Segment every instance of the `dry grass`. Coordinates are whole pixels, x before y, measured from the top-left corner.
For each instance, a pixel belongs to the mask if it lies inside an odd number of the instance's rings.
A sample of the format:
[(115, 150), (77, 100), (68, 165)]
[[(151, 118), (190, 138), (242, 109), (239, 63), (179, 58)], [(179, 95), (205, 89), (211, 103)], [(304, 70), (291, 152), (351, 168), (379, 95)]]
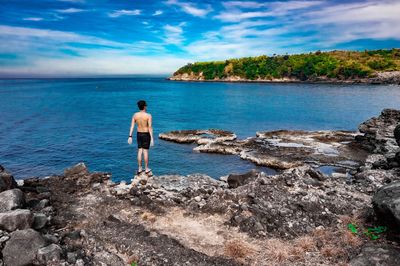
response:
[(336, 246), (325, 246), (327, 247), (323, 247), (320, 251), (323, 256), (333, 258), (339, 257), (346, 253), (346, 252), (343, 248)]
[(289, 242), (285, 242), (281, 240), (277, 239), (269, 239), (266, 244), (266, 248), (265, 252), (268, 259), (275, 263), (281, 263), (288, 260), (291, 256), (293, 256), (292, 252), (292, 248)]
[(316, 243), (314, 238), (310, 236), (302, 236), (304, 237), (300, 237), (295, 240), (295, 246), (299, 248), (304, 252), (306, 252), (315, 251), (317, 248)]
[(154, 223), (156, 220), (156, 216), (149, 212), (143, 212), (140, 217), (141, 217), (142, 220), (148, 221), (152, 223)]
[(224, 250), (224, 255), (238, 261), (242, 263), (247, 259), (254, 254), (254, 250), (250, 247), (250, 245), (243, 241), (238, 239), (235, 239), (228, 241), (225, 243)]

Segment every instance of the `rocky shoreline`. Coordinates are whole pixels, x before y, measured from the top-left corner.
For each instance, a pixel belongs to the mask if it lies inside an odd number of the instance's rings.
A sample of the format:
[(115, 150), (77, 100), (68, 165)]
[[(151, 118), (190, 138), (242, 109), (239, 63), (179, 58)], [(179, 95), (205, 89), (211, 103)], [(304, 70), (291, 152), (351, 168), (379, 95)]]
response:
[[(258, 132), (253, 138), (240, 140), (231, 132), (216, 130), (175, 131), (160, 135), (161, 139), (183, 143), (197, 143), (197, 151), (236, 154), (244, 159), (258, 158), (257, 163), (280, 169), (276, 176), (254, 171), (243, 174), (231, 174), (218, 181), (204, 174), (155, 176), (148, 179), (145, 175), (137, 176), (130, 182), (113, 183), (109, 173), (92, 173), (81, 163), (65, 170), (63, 175), (46, 178), (33, 178), (17, 182), (6, 169), (0, 166), (0, 265), (242, 265), (400, 265), (400, 158), (399, 137), (400, 111), (385, 109), (380, 116), (369, 120), (359, 126), (360, 132), (326, 131), (309, 132), (291, 131)], [(343, 171), (329, 175), (323, 174), (318, 168), (325, 165), (341, 166)]]
[(226, 82), (253, 83), (306, 83), (329, 84), (396, 84), (400, 84), (400, 71), (392, 71), (390, 72), (377, 72), (375, 76), (370, 78), (344, 79), (340, 79), (324, 77), (316, 77), (311, 79), (303, 80), (298, 79), (294, 78), (286, 78), (260, 79), (260, 78), (252, 80), (243, 78), (238, 76), (231, 76), (224, 78), (220, 79), (218, 78), (209, 80), (204, 77), (202, 72), (198, 75), (191, 73), (176, 74), (166, 79), (173, 81), (179, 81), (202, 82)]

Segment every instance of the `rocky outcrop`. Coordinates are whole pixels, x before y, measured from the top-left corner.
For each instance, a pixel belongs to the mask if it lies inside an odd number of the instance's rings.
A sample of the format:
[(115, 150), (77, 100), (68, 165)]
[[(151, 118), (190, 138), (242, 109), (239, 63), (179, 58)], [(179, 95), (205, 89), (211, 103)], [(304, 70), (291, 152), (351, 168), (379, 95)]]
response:
[(62, 250), (59, 246), (55, 244), (51, 244), (51, 245), (41, 248), (37, 251), (37, 260), (41, 263), (45, 265), (48, 265), (55, 262), (55, 263), (59, 262), (61, 258), (61, 254)]
[(237, 138), (235, 134), (229, 131), (220, 130), (216, 129), (211, 129), (207, 130), (186, 130), (172, 131), (167, 133), (163, 133), (159, 134), (159, 138), (165, 140), (172, 141), (178, 143), (189, 143), (206, 144), (210, 142), (214, 142), (231, 141)]
[(395, 266), (400, 265), (400, 249), (389, 245), (385, 246), (373, 245), (369, 244), (363, 248), (359, 255), (350, 261), (350, 266), (376, 266), (380, 265), (391, 266)]
[(333, 165), (353, 169), (360, 165), (365, 160), (366, 154), (354, 141), (355, 132), (337, 131), (317, 131), (313, 132), (301, 131), (289, 131), (285, 130), (266, 132), (258, 132), (255, 137), (248, 138), (243, 140), (237, 140), (233, 133), (227, 138), (210, 138), (202, 134), (208, 130), (183, 130), (159, 134), (160, 139), (182, 143), (196, 143), (199, 145), (193, 150), (206, 153), (235, 154), (258, 165), (266, 166), (276, 169), (288, 169), (306, 164), (321, 165)]
[(396, 142), (394, 135), (395, 128), (400, 124), (400, 110), (388, 109), (384, 109), (379, 117), (375, 117), (370, 119), (363, 123), (359, 127), (359, 131), (365, 135), (360, 135), (356, 138), (361, 145), (365, 148), (371, 152), (374, 153), (384, 154), (386, 156), (391, 156), (400, 150)]
[(374, 196), (372, 201), (374, 209), (377, 214), (377, 216), (383, 223), (387, 224), (397, 231), (400, 227), (400, 181), (397, 181), (380, 187)]
[(243, 185), (247, 184), (251, 181), (255, 179), (261, 173), (257, 172), (259, 171), (253, 170), (243, 174), (231, 174), (228, 176), (226, 181), (227, 181), (229, 188), (236, 188)]
[(31, 229), (22, 230), (16, 231), (10, 234), (10, 239), (6, 243), (4, 248), (2, 252), (3, 254), (3, 259), (6, 266), (10, 265), (17, 266), (24, 266), (33, 264), (36, 260), (38, 250), (46, 245), (46, 243), (42, 236), (38, 232)]
[(13, 176), (5, 170), (3, 166), (0, 165), (0, 192), (14, 188), (18, 187), (17, 186), (17, 184)]

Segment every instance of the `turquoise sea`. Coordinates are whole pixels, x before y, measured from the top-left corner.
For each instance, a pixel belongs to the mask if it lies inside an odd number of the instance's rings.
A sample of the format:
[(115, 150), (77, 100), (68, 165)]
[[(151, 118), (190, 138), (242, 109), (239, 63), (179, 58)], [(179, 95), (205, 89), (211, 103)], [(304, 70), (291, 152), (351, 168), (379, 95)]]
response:
[[(280, 84), (219, 83), (173, 82), (160, 77), (137, 77), (133, 78), (45, 79), (8, 79), (0, 80), (0, 163), (15, 174), (16, 178), (23, 178), (61, 173), (64, 168), (81, 161), (85, 162), (92, 171), (111, 171), (115, 180), (130, 179), (136, 168), (136, 147), (127, 144), (131, 115), (137, 110), (136, 103), (140, 98), (148, 101), (148, 110), (153, 115), (155, 136), (162, 132), (180, 129), (192, 129), (217, 128), (234, 131), (239, 137), (243, 138), (255, 135), (255, 131), (285, 129), (302, 129), (306, 130), (331, 129), (356, 130), (359, 123), (371, 117), (378, 115), (383, 108), (400, 108), (400, 86), (362, 85)], [(256, 167), (251, 163), (234, 156), (202, 154), (191, 151), (194, 146), (171, 143), (156, 139), (156, 144), (151, 153), (151, 166), (156, 174), (187, 174), (201, 172), (216, 178), (234, 172), (244, 172)]]

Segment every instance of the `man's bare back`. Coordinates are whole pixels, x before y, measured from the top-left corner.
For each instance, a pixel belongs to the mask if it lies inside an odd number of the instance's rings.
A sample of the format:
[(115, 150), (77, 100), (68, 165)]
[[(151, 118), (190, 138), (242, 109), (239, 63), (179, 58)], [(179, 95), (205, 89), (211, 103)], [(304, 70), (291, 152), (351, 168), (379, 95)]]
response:
[(151, 127), (151, 119), (152, 119), (151, 115), (145, 112), (141, 111), (136, 113), (135, 113), (133, 117), (134, 121), (137, 125), (137, 132), (149, 132), (149, 127)]

